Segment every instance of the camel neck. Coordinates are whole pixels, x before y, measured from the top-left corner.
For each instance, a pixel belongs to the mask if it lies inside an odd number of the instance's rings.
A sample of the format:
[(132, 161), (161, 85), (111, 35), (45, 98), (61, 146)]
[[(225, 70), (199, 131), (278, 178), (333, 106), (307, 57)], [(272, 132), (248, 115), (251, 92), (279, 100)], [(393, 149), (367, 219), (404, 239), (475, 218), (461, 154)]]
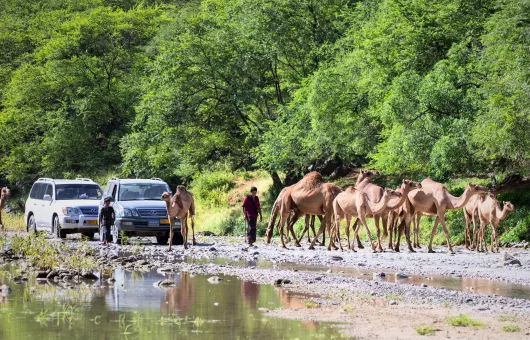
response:
[(447, 192), (447, 194), (450, 200), (453, 209), (459, 209), (464, 207), (470, 199), (472, 195), (468, 186), (463, 193), (460, 197), (456, 197)]
[(369, 200), (368, 196), (366, 196), (366, 200), (369, 207), (372, 213), (376, 215), (382, 213), (386, 208), (389, 199), (388, 194), (384, 193), (382, 198), (381, 199), (378, 203), (373, 203)]
[(504, 220), (506, 217), (509, 211), (505, 208), (507, 207), (503, 207), (501, 211), (501, 209), (500, 206), (497, 206), (497, 211), (498, 219), (500, 220)]

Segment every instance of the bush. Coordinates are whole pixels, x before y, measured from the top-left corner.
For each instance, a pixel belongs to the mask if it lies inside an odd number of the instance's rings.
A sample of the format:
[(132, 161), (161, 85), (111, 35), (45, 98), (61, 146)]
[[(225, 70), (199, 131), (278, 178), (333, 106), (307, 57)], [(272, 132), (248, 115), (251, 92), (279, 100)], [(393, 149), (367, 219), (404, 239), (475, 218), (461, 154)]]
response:
[(211, 171), (202, 173), (195, 177), (191, 184), (190, 189), (196, 199), (203, 201), (206, 204), (210, 206), (219, 206), (226, 204), (228, 191), (235, 187), (235, 175), (227, 171)]

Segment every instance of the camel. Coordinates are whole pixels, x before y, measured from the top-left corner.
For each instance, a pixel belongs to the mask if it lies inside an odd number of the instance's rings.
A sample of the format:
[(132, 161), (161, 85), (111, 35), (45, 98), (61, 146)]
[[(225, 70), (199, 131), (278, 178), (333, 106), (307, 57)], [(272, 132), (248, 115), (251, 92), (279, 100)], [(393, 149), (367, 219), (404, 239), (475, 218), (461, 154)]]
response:
[(486, 187), (469, 183), (464, 192), (460, 197), (453, 197), (442, 184), (434, 181), (428, 177), (421, 182), (422, 189), (416, 189), (409, 192), (408, 197), (416, 213), (420, 212), (425, 215), (430, 216), (436, 216), (436, 218), (431, 233), (428, 249), (428, 253), (433, 253), (432, 247), (432, 243), (438, 224), (441, 223), (446, 239), (449, 253), (454, 253), (450, 240), (445, 218), (445, 211), (450, 210), (461, 209), (467, 204), (473, 195), (478, 194), (486, 194), (488, 190)]
[(2, 214), (3, 208), (4, 210), (6, 200), (9, 195), (10, 197), (11, 192), (9, 188), (7, 187), (2, 187), (0, 193), (0, 228), (3, 232), (4, 228), (4, 227), (1, 216)]
[[(280, 230), (282, 230), (289, 217), (295, 206), (300, 216), (304, 214), (311, 215), (323, 215), (324, 217), (316, 236), (314, 237), (309, 249), (314, 249), (315, 242), (326, 227), (330, 228), (333, 211), (332, 204), (334, 199), (343, 189), (331, 183), (325, 183), (320, 173), (316, 172), (310, 172), (303, 177), (299, 182), (291, 186), (287, 193), (282, 196), (282, 201), (280, 211)], [(269, 243), (272, 236), (272, 229), (267, 229), (267, 243)], [(328, 250), (335, 246), (333, 243), (333, 237), (330, 237)], [(286, 248), (283, 237), (281, 237), (282, 247)]]
[(497, 228), (500, 221), (504, 220), (509, 212), (514, 210), (514, 207), (512, 203), (507, 201), (503, 203), (503, 209), (501, 210), (499, 202), (493, 197), (488, 195), (484, 199), (478, 206), (478, 210), (480, 222), (480, 230), (476, 242), (476, 247), (477, 251), (484, 250), (484, 244), (486, 244), (485, 237), (485, 229), (488, 222), (489, 222), (492, 228), (490, 251), (493, 252), (499, 252), (497, 234)]
[(187, 242), (188, 230), (187, 222), (188, 214), (190, 214), (192, 231), (192, 244), (196, 246), (196, 242), (194, 232), (194, 225), (195, 209), (193, 196), (187, 190), (184, 185), (178, 185), (175, 194), (172, 198), (169, 192), (165, 192), (162, 194), (162, 198), (166, 203), (166, 207), (170, 224), (169, 245), (169, 250), (170, 252), (173, 241), (173, 224), (175, 216), (181, 220), (181, 233), (183, 237), (183, 244), (185, 249), (189, 248)]
[[(476, 235), (478, 233), (478, 229), (476, 227), (476, 217), (478, 214), (478, 209), (480, 204), (481, 204), (485, 197), (477, 195), (474, 195), (464, 207), (463, 210), (465, 223), (464, 236), (464, 244), (466, 249), (470, 250), (470, 247), (473, 248), (475, 247)], [(469, 227), (471, 221), (473, 225), (473, 232), (471, 235)]]
[[(339, 193), (333, 202), (333, 209), (335, 217), (335, 224), (337, 235), (339, 239), (339, 246), (342, 251), (342, 246), (340, 240), (340, 221), (347, 216), (357, 217), (365, 227), (368, 237), (371, 243), (371, 237), (369, 229), (366, 223), (366, 217), (369, 215), (376, 215), (381, 213), (387, 208), (387, 204), (391, 198), (396, 197), (400, 199), (402, 195), (390, 189), (384, 189), (382, 197), (377, 203), (370, 201), (368, 194), (362, 191), (349, 187), (346, 191)], [(349, 236), (349, 222), (346, 218), (346, 229), (348, 237), (348, 243), (350, 243)], [(357, 237), (359, 229), (359, 224), (355, 229), (354, 238)], [(372, 248), (375, 252), (375, 246), (372, 242)], [(352, 251), (355, 251), (354, 246), (352, 246)], [(329, 236), (333, 239), (333, 234)]]

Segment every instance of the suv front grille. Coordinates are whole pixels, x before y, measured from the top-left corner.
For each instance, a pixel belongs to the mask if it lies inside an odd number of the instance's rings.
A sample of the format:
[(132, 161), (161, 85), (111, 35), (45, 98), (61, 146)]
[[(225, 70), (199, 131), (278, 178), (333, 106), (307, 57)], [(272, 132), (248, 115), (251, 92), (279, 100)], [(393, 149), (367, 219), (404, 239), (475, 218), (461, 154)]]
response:
[(138, 212), (141, 217), (167, 217), (167, 213), (166, 209), (154, 208), (152, 209), (137, 209)]
[(82, 207), (80, 208), (82, 213), (85, 215), (98, 215), (98, 207), (96, 206), (92, 206), (94, 207)]

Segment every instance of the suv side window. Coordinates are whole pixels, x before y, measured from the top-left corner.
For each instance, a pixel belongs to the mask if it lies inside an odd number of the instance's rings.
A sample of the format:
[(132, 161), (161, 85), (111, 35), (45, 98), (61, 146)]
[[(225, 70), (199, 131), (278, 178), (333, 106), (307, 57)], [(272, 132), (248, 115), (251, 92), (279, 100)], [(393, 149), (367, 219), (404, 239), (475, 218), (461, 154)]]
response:
[(50, 195), (50, 196), (53, 200), (53, 186), (52, 184), (48, 184), (45, 192), (43, 196), (46, 195)]
[(117, 187), (118, 187), (117, 184), (113, 184), (112, 189), (112, 196), (114, 200), (115, 201), (116, 201)]
[(32, 188), (30, 194), (30, 198), (35, 199), (42, 199), (44, 195), (44, 193), (46, 189), (46, 184), (40, 183), (35, 183)]

